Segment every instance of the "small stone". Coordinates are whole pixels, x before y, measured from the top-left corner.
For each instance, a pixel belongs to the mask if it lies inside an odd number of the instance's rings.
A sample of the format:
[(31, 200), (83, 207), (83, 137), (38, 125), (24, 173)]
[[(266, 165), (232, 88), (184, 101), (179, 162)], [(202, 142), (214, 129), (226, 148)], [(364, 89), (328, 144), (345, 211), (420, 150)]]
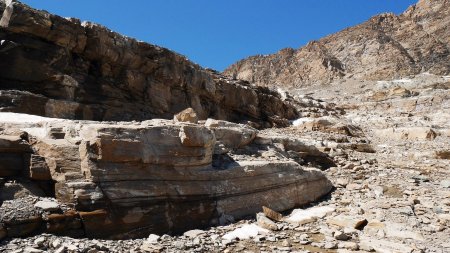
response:
[(197, 229), (192, 230), (186, 231), (183, 235), (190, 238), (194, 238), (199, 236), (200, 235), (205, 234), (205, 231)]
[(348, 185), (349, 181), (347, 178), (338, 178), (336, 181), (336, 183), (338, 186), (345, 187)]
[(339, 242), (338, 244), (338, 248), (343, 249), (353, 250), (357, 250), (359, 249), (359, 245), (357, 243), (353, 242)]
[(150, 234), (146, 241), (146, 242), (151, 243), (157, 243), (159, 240), (160, 238), (161, 237), (155, 234)]
[(441, 187), (446, 188), (450, 188), (450, 180), (442, 180), (440, 184)]
[(257, 224), (263, 228), (270, 230), (274, 230), (272, 231), (278, 230), (278, 228), (277, 224), (265, 216), (264, 213), (259, 213), (256, 215), (257, 223)]
[(43, 209), (41, 210), (52, 212), (50, 211), (55, 211), (59, 210), (59, 204), (57, 202), (53, 201), (46, 200), (44, 201), (39, 201), (33, 206), (36, 208)]
[(42, 247), (44, 244), (46, 240), (46, 238), (44, 237), (38, 237), (38, 238), (34, 240), (34, 244), (40, 247)]
[(334, 235), (333, 235), (336, 240), (345, 241), (349, 240), (351, 237), (344, 233), (340, 231), (338, 231), (334, 232)]
[(284, 247), (291, 247), (292, 245), (289, 239), (286, 239), (282, 241), (281, 245)]
[(64, 253), (66, 251), (66, 247), (64, 246), (62, 246), (58, 248), (53, 252), (58, 253)]
[(50, 246), (54, 248), (58, 248), (62, 245), (62, 241), (60, 239), (56, 239), (52, 241), (50, 245), (52, 245)]
[(176, 241), (172, 244), (173, 246), (174, 247), (179, 250), (183, 250), (186, 249), (185, 243), (182, 241)]
[(349, 163), (345, 165), (341, 168), (345, 170), (350, 170), (354, 168), (356, 166), (352, 163)]
[(417, 182), (429, 182), (429, 178), (425, 176), (421, 175), (415, 175), (417, 176), (413, 176), (412, 179), (413, 179)]
[(401, 214), (406, 214), (404, 215), (412, 216), (414, 213), (411, 207), (409, 206), (403, 206), (405, 207), (400, 207), (396, 209), (397, 212)]
[(158, 252), (162, 250), (163, 248), (163, 246), (162, 246), (145, 241), (141, 247), (139, 248), (142, 250), (148, 252)]
[(39, 253), (44, 252), (44, 251), (37, 249), (36, 249), (32, 247), (27, 247), (24, 249), (24, 253)]
[(353, 183), (349, 184), (346, 186), (346, 189), (351, 191), (354, 190), (359, 190), (363, 187), (359, 184)]
[(326, 242), (324, 246), (325, 249), (336, 249), (337, 247), (337, 243), (333, 242)]
[(78, 251), (78, 247), (75, 245), (71, 244), (66, 247), (67, 249), (67, 251), (72, 252), (77, 252)]

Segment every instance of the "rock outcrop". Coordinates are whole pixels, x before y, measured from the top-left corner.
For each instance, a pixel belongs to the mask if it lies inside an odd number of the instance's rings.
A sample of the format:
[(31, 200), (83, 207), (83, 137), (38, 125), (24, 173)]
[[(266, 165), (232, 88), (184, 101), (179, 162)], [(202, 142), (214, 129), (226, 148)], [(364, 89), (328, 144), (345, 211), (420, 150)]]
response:
[(258, 55), (237, 62), (223, 72), (227, 75), (264, 86), (295, 87), (325, 84), (344, 79), (375, 80), (383, 80), (401, 77), (426, 72), (443, 75), (450, 73), (450, 0), (420, 0), (417, 4), (412, 6), (399, 16), (392, 14), (382, 14), (374, 17), (366, 22), (331, 35), (317, 41), (313, 41), (296, 50), (291, 48), (284, 49), (274, 54), (266, 56)]
[[(11, 163), (1, 163), (0, 176), (25, 175), (36, 182), (54, 182), (54, 193), (57, 201), (68, 208), (64, 209), (35, 210), (32, 205), (19, 219), (13, 202), (4, 203), (0, 209), (8, 236), (23, 236), (42, 231), (59, 234), (100, 238), (119, 238), (144, 237), (151, 233), (179, 233), (190, 229), (222, 224), (257, 213), (265, 205), (277, 211), (284, 211), (316, 200), (331, 190), (331, 184), (320, 170), (304, 168), (292, 158), (300, 156), (326, 160), (327, 156), (314, 147), (288, 137), (273, 138), (259, 135), (258, 130), (251, 127), (224, 121), (209, 119), (204, 125), (164, 120), (153, 120), (133, 123), (121, 122), (117, 123), (61, 120), (46, 118), (33, 119), (19, 123), (22, 114), (0, 113), (4, 120), (0, 119), (0, 126), (5, 133), (12, 134), (27, 130), (26, 137), (0, 135), (0, 157), (5, 160), (12, 154), (16, 155)], [(31, 163), (25, 159), (25, 155), (32, 156)], [(16, 123), (4, 121), (16, 117)], [(269, 149), (272, 155), (266, 155)]]
[(0, 111), (24, 113), (57, 118), (95, 120), (145, 120), (155, 118), (173, 119), (173, 115), (188, 107), (192, 107), (203, 121), (209, 117), (237, 122), (253, 121), (270, 127), (275, 116), (290, 120), (298, 117), (294, 107), (282, 101), (278, 93), (254, 87), (246, 82), (229, 80), (210, 70), (206, 70), (170, 50), (125, 37), (99, 25), (70, 18), (66, 19), (43, 11), (38, 11), (16, 1), (1, 1), (0, 40)]

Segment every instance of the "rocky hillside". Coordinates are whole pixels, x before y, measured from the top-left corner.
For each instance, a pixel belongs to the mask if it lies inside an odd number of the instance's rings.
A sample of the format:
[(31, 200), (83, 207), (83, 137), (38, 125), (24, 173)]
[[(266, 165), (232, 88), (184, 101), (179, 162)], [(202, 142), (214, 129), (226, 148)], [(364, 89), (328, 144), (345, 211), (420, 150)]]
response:
[(123, 252), (313, 252), (335, 253), (390, 252), (422, 253), (450, 252), (450, 76), (441, 74), (448, 72), (448, 1), (421, 1), (400, 16), (381, 15), (359, 26), (328, 37), (299, 50), (282, 50), (279, 54), (259, 59), (284, 59), (305, 58), (299, 68), (275, 68), (273, 78), (291, 78), (289, 85), (329, 82), (338, 78), (340, 85), (308, 86), (278, 92), (201, 68), (176, 53), (116, 34), (101, 26), (58, 17), (42, 11), (37, 11), (17, 2), (0, 0), (2, 16), (0, 23), (0, 252), (66, 252), (70, 253)]
[(252, 121), (272, 125), (279, 119), (292, 119), (297, 116), (295, 108), (283, 102), (278, 94), (260, 88), (254, 87), (243, 81), (231, 81), (212, 71), (206, 70), (170, 50), (125, 37), (99, 25), (74, 19), (67, 19), (42, 11), (38, 11), (16, 1), (0, 1), (0, 13), (2, 13), (0, 24), (0, 111), (18, 112), (58, 118), (96, 120), (144, 120), (154, 118), (170, 118), (185, 108), (192, 107), (201, 119), (214, 118), (235, 121)]
[(249, 81), (264, 86), (271, 86), (298, 87), (319, 84), (324, 84), (343, 79), (384, 80), (427, 72), (444, 75), (450, 73), (450, 0), (420, 0), (417, 4), (410, 7), (402, 14), (397, 16), (391, 13), (378, 15), (363, 23), (310, 43), (296, 50), (291, 48), (284, 49), (274, 54), (265, 56), (261, 55), (254, 56), (240, 61), (226, 69), (224, 73), (235, 78)]

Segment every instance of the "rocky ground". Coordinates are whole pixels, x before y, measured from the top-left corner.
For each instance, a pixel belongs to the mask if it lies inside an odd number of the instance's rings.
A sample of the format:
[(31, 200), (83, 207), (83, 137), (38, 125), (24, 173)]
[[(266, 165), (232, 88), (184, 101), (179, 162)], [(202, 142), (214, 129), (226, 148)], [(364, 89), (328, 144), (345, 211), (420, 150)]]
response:
[[(450, 207), (449, 112), (448, 77), (420, 75), (409, 79), (373, 83), (357, 82), (347, 82), (340, 87), (330, 86), (295, 92), (322, 99), (324, 107), (336, 105), (345, 111), (344, 115), (319, 116), (309, 111), (290, 128), (266, 129), (261, 134), (276, 136), (291, 136), (310, 144), (329, 154), (337, 165), (324, 171), (336, 188), (327, 196), (314, 204), (280, 214), (266, 210), (254, 217), (205, 230), (191, 230), (179, 236), (151, 235), (146, 239), (124, 240), (100, 240), (78, 239), (44, 234), (27, 238), (8, 239), (1, 243), (0, 250), (10, 252), (253, 252), (450, 252)], [(272, 159), (277, 160), (281, 153), (274, 151)], [(36, 198), (27, 200), (33, 203), (43, 199)], [(239, 154), (230, 155), (239, 160)], [(270, 151), (263, 155), (271, 158)], [(308, 165), (316, 166), (312, 160)], [(2, 182), (9, 185), (14, 182)]]

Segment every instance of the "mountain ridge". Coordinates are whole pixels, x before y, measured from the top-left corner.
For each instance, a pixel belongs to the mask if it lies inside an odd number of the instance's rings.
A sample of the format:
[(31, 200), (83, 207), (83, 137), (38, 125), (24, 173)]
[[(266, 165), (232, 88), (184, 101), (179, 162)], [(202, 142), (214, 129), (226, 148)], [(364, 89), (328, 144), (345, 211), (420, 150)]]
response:
[(351, 78), (372, 80), (400, 78), (406, 76), (427, 72), (444, 75), (450, 73), (450, 29), (448, 29), (450, 22), (450, 2), (446, 0), (421, 0), (416, 4), (411, 6), (401, 14), (386, 13), (375, 16), (365, 22), (330, 35), (318, 40), (310, 42), (306, 45), (297, 49), (285, 48), (274, 54), (262, 56), (252, 56), (237, 62), (226, 69), (223, 73), (234, 78), (242, 79), (264, 86), (274, 86), (295, 87), (330, 83), (334, 81)]

